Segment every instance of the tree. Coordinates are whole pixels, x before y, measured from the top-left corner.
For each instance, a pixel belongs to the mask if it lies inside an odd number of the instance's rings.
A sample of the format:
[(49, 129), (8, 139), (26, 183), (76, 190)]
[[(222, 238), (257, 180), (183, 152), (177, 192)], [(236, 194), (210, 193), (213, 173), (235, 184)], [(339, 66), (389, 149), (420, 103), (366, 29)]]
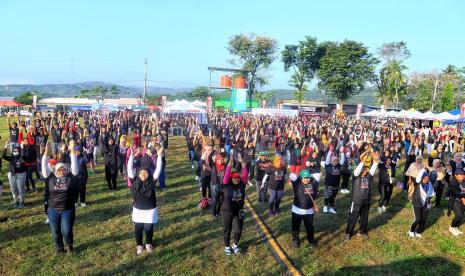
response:
[(454, 95), (453, 90), (454, 92), (454, 87), (452, 83), (447, 83), (445, 86), (443, 91), (439, 99), (439, 110), (443, 112), (451, 110), (454, 108)]
[[(146, 98), (144, 103), (150, 105), (156, 105), (156, 106), (160, 105), (160, 95), (146, 95)], [(139, 97), (142, 98), (142, 95)]]
[(113, 97), (117, 95), (120, 95), (120, 90), (114, 85), (110, 87), (110, 88), (102, 86), (95, 86), (94, 88), (90, 89), (84, 89), (80, 91), (80, 93), (79, 97), (86, 98), (94, 98), (103, 100), (104, 99), (109, 97)]
[(189, 91), (188, 96), (189, 98), (200, 99), (204, 100), (209, 96), (211, 96), (210, 89), (207, 87), (203, 86), (199, 86), (195, 88), (190, 92)]
[(413, 73), (410, 78), (411, 79), (410, 88), (413, 98), (412, 107), (418, 110), (422, 111), (426, 111), (431, 109), (433, 97), (434, 87), (435, 89), (436, 79), (437, 75), (433, 73)]
[[(228, 44), (228, 50), (230, 54), (238, 57), (239, 61), (242, 65), (242, 69), (248, 71), (248, 74), (245, 76), (248, 83), (248, 90), (247, 92), (249, 100), (249, 108), (252, 108), (252, 98), (257, 89), (267, 83), (267, 77), (265, 76), (265, 72), (276, 58), (275, 54), (277, 50), (277, 41), (272, 38), (264, 36), (258, 36), (254, 34), (240, 34), (232, 37)], [(236, 61), (232, 60), (231, 63), (236, 65)]]
[(255, 94), (257, 100), (258, 100), (260, 106), (262, 100), (265, 100), (267, 104), (270, 104), (270, 101), (274, 98), (275, 94), (275, 91), (269, 91), (265, 92), (261, 91)]
[(363, 44), (355, 41), (346, 40), (342, 43), (336, 42), (324, 42), (321, 46), (324, 50), (324, 54), (320, 61), (320, 68), (315, 72), (319, 79), (318, 88), (322, 90), (327, 94), (337, 99), (341, 104), (364, 88), (367, 82), (373, 82), (376, 80), (375, 67), (379, 61), (371, 55)]
[(313, 37), (307, 36), (304, 41), (299, 41), (297, 45), (286, 45), (284, 50), (281, 52), (282, 57), (281, 59), (284, 64), (284, 70), (287, 72), (292, 69), (293, 73), (291, 76), (291, 80), (288, 82), (290, 86), (294, 87), (296, 90), (294, 94), (300, 106), (308, 89), (307, 83), (313, 79), (316, 71), (319, 67), (319, 63), (323, 53), (323, 49), (319, 48), (317, 43), (317, 39)]
[(27, 91), (14, 98), (15, 101), (21, 104), (26, 105), (32, 105), (33, 103), (33, 95), (38, 95), (38, 99), (41, 97), (37, 91)]
[(406, 80), (407, 78), (403, 71), (407, 70), (407, 66), (403, 65), (403, 61), (411, 56), (411, 54), (404, 41), (398, 42), (384, 43), (378, 50), (379, 56), (383, 59), (385, 63), (383, 67), (380, 71), (380, 74), (378, 86), (378, 97), (384, 104), (386, 106), (395, 98), (397, 108), (399, 108), (399, 99), (401, 93), (405, 92), (406, 86)]

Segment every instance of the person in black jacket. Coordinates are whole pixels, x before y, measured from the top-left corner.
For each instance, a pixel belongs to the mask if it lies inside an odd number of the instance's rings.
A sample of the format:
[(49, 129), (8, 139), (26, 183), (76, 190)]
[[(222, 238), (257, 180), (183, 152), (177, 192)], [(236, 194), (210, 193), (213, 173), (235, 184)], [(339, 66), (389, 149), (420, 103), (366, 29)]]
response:
[(449, 202), (449, 206), (447, 215), (450, 216), (453, 209), (455, 216), (451, 223), (449, 230), (455, 237), (464, 233), (458, 229), (461, 224), (464, 216), (465, 210), (465, 173), (463, 169), (456, 169), (454, 176), (451, 180), (449, 186), (449, 195), (450, 193)]
[(215, 219), (219, 216), (220, 212), (220, 208), (222, 203), (223, 193), (222, 189), (225, 170), (224, 153), (215, 153), (214, 160), (212, 155), (209, 156), (209, 161), (211, 169), (212, 167), (211, 174), (211, 187), (212, 205), (211, 203), (212, 209), (212, 215)]
[(379, 163), (378, 167), (379, 175), (379, 192), (380, 196), (379, 203), (378, 212), (381, 213), (386, 211), (386, 206), (389, 202), (391, 198), (393, 190), (394, 178), (393, 171), (391, 165), (391, 157), (386, 157), (383, 162)]
[[(86, 187), (88, 179), (87, 163), (89, 162), (87, 152), (83, 151), (81, 146), (77, 145), (73, 147), (75, 152), (78, 170), (78, 175), (77, 173), (76, 178), (79, 184), (79, 199), (81, 204), (81, 208), (87, 206), (86, 201)], [(76, 197), (75, 205), (77, 206), (78, 197)]]
[[(24, 208), (25, 192), (26, 168), (25, 163), (22, 157), (22, 153), (21, 149), (19, 145), (15, 143), (7, 142), (4, 149), (3, 158), (4, 159), (9, 162), (8, 178), (12, 193), (15, 207), (20, 209)], [(11, 155), (7, 155), (7, 149), (11, 143)]]
[(150, 177), (149, 168), (147, 163), (138, 163), (140, 167), (134, 167), (134, 153), (132, 150), (128, 161), (127, 170), (127, 174), (132, 183), (131, 189), (133, 197), (133, 207), (132, 218), (135, 228), (135, 234), (137, 246), (136, 249), (136, 254), (139, 255), (143, 253), (143, 232), (145, 232), (146, 238), (146, 251), (150, 254), (153, 250), (153, 227), (158, 221), (158, 214), (155, 189), (156, 181), (161, 173), (162, 163), (163, 148), (156, 149), (157, 150), (157, 159), (156, 168), (153, 174), (153, 177)]
[[(353, 177), (352, 200), (346, 230), (346, 235), (345, 240), (349, 241), (353, 235), (353, 232), (357, 221), (359, 219), (360, 229), (358, 234), (365, 238), (368, 238), (367, 231), (368, 218), (370, 206), (372, 185), (373, 185), (373, 177), (376, 171), (379, 161), (379, 153), (375, 152), (369, 152), (371, 153), (364, 152), (360, 157), (360, 162), (354, 171)], [(373, 162), (365, 162), (367, 158), (372, 158)]]
[(114, 137), (109, 136), (106, 143), (105, 139), (102, 139), (102, 148), (104, 156), (105, 176), (110, 193), (117, 189), (117, 185), (118, 165), (117, 161), (118, 155), (118, 147), (115, 143)]
[(299, 235), (301, 223), (303, 219), (306, 230), (307, 240), (311, 246), (315, 246), (316, 242), (314, 236), (313, 217), (315, 212), (314, 207), (314, 198), (316, 194), (316, 189), (318, 180), (313, 177), (308, 170), (300, 170), (300, 178), (294, 173), (290, 174), (289, 178), (293, 187), (294, 195), (294, 199), (292, 207), (292, 239), (294, 247), (300, 247), (300, 240)]
[(33, 145), (30, 145), (29, 141), (27, 137), (24, 137), (21, 145), (22, 147), (22, 156), (25, 163), (26, 169), (26, 179), (25, 184), (26, 188), (26, 192), (35, 191), (35, 182), (33, 179), (33, 172), (35, 171), (37, 164), (37, 154), (35, 149)]
[[(45, 178), (45, 188), (44, 201), (48, 207), (47, 212), (50, 224), (53, 239), (55, 243), (57, 254), (65, 252), (63, 238), (66, 241), (68, 254), (74, 252), (73, 241), (73, 227), (75, 219), (75, 203), (78, 192), (79, 186), (76, 176), (78, 172), (76, 156), (74, 153), (74, 142), (72, 139), (70, 142), (71, 151), (70, 155), (71, 161), (71, 170), (66, 163), (59, 163), (54, 166), (54, 172), (51, 172), (47, 165), (49, 157), (45, 157), (42, 164), (42, 174)], [(48, 144), (45, 151), (48, 152)]]
[[(237, 172), (231, 173), (231, 168), (233, 165), (233, 154), (231, 154), (228, 166), (226, 168), (223, 181), (223, 193), (224, 195), (221, 207), (221, 214), (224, 228), (223, 233), (223, 238), (226, 255), (231, 255), (232, 251), (236, 254), (240, 254), (240, 249), (238, 245), (242, 232), (244, 217), (245, 215), (243, 210), (245, 195), (245, 189), (248, 178), (248, 174), (246, 165), (242, 158), (241, 154), (236, 155), (238, 159), (237, 161), (241, 163), (242, 170), (241, 173)], [(231, 229), (234, 233), (234, 239), (232, 249), (230, 246), (230, 241)]]

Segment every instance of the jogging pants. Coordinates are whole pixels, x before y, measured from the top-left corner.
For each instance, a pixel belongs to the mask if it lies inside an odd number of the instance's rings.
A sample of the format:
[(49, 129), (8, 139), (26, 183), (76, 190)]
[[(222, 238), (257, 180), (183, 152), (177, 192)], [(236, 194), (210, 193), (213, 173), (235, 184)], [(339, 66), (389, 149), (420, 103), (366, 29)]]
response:
[(327, 185), (325, 185), (325, 194), (324, 205), (327, 206), (334, 207), (335, 201), (335, 199), (339, 190), (338, 187), (331, 186)]
[(452, 220), (451, 227), (459, 227), (464, 216), (465, 208), (465, 207), (461, 202), (457, 201), (455, 201), (453, 205), (453, 211), (455, 215), (454, 219)]
[(386, 206), (390, 201), (392, 194), (393, 190), (393, 186), (389, 184), (380, 184), (379, 187), (380, 197), (379, 206)]
[(354, 235), (353, 234), (353, 232), (358, 219), (359, 221), (360, 226), (360, 230), (359, 232), (363, 234), (367, 234), (367, 232), (368, 216), (370, 207), (370, 203), (358, 203), (352, 202), (350, 211), (346, 230), (346, 234)]

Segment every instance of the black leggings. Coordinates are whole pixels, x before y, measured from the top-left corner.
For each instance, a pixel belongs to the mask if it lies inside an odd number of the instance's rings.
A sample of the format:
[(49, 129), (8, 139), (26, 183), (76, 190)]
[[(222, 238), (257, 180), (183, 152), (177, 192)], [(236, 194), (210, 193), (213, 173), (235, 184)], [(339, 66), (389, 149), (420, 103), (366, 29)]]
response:
[(222, 218), (224, 231), (223, 232), (224, 247), (229, 247), (230, 245), (230, 240), (231, 230), (233, 230), (234, 238), (234, 244), (236, 244), (237, 245), (240, 239), (242, 233), (243, 223), (243, 219), (239, 219), (239, 217), (237, 214), (235, 215), (230, 211), (221, 210), (221, 214)]
[(410, 231), (410, 232), (414, 232), (420, 234), (424, 231), (425, 226), (428, 215), (429, 209), (426, 207), (417, 207), (413, 206), (414, 215), (415, 219), (411, 226)]
[(146, 244), (147, 244), (153, 245), (153, 232), (154, 224), (150, 223), (134, 223), (135, 227), (135, 236), (137, 245), (140, 246), (142, 245), (143, 236), (143, 232), (145, 232), (146, 238)]
[(435, 189), (436, 198), (435, 201), (435, 205), (436, 207), (440, 207), (440, 204), (444, 188), (444, 186), (441, 181), (437, 181)]
[[(79, 190), (79, 195), (80, 203), (85, 203), (86, 201), (86, 187), (88, 179), (88, 177), (87, 176), (83, 176), (80, 178), (78, 178)], [(75, 203), (77, 203), (78, 199), (78, 197), (75, 198)]]
[(28, 191), (30, 188), (30, 183), (33, 190), (34, 188), (35, 190), (35, 181), (33, 179), (33, 174), (36, 169), (36, 165), (32, 165), (30, 166), (26, 166), (26, 179), (25, 184)]
[(392, 194), (393, 190), (393, 186), (389, 183), (379, 184), (380, 199), (379, 204), (380, 208), (382, 206), (386, 206), (390, 201)]
[(304, 225), (306, 229), (306, 233), (307, 239), (310, 242), (314, 242), (314, 235), (313, 218), (314, 214), (300, 215), (293, 212), (292, 213), (292, 240), (296, 242), (300, 242), (299, 235), (301, 222), (304, 221)]
[(219, 215), (220, 209), (222, 202), (223, 195), (220, 184), (213, 184), (215, 185), (211, 185), (212, 199), (212, 214), (216, 216), (217, 215)]
[(112, 169), (111, 167), (106, 165), (105, 168), (105, 176), (109, 190), (116, 190), (117, 186), (117, 180), (116, 182), (117, 176), (117, 171)]
[(455, 201), (453, 205), (453, 209), (455, 216), (453, 220), (452, 219), (451, 227), (459, 227), (461, 223), (462, 219), (464, 215), (465, 210), (465, 206), (460, 202), (459, 201)]
[(208, 191), (208, 195), (211, 199), (210, 181), (211, 183), (211, 175), (206, 175), (202, 177), (201, 176), (200, 180), (202, 192), (202, 197), (207, 197), (207, 189)]
[(341, 173), (342, 179), (341, 185), (341, 189), (348, 189), (349, 182), (351, 175), (350, 173)]

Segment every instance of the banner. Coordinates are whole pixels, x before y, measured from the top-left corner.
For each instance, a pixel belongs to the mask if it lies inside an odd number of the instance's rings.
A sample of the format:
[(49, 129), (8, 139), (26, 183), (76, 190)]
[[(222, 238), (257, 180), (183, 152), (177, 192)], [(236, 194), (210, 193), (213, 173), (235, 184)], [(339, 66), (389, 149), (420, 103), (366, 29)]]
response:
[(239, 112), (244, 111), (247, 109), (247, 89), (232, 89), (231, 109), (231, 111), (235, 112)]
[(362, 112), (363, 106), (362, 104), (357, 104), (356, 117), (357, 120), (359, 120)]
[(33, 96), (33, 103), (32, 104), (34, 109), (38, 108), (37, 107), (37, 96), (35, 93)]
[(283, 116), (293, 117), (298, 116), (298, 112), (297, 110), (285, 109), (281, 109), (263, 108), (252, 108), (252, 112), (250, 112), (254, 115), (258, 115)]
[(207, 113), (211, 113), (213, 109), (212, 107), (213, 103), (212, 97), (210, 96), (208, 96), (207, 99), (207, 104), (206, 109)]

